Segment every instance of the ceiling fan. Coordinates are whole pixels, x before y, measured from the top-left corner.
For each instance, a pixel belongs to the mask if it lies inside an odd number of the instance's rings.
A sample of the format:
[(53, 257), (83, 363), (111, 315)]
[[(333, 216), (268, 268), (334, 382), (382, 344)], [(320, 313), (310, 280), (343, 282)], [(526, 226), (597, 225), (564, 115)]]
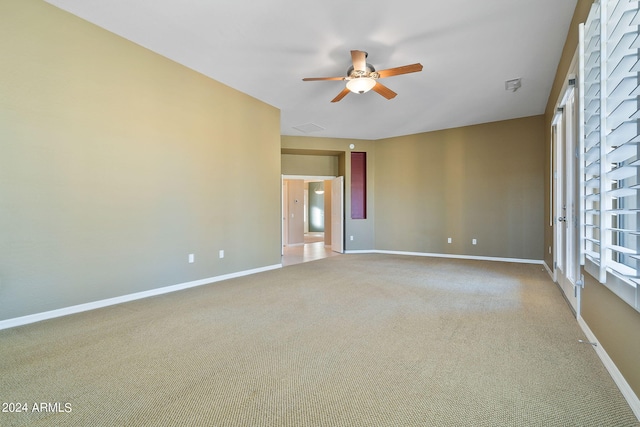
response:
[(303, 78), (303, 81), (311, 81), (340, 80), (347, 81), (346, 86), (331, 102), (337, 102), (344, 98), (350, 92), (361, 94), (373, 90), (387, 99), (392, 99), (398, 94), (378, 82), (377, 79), (389, 77), (421, 71), (424, 67), (419, 63), (397, 67), (379, 71), (376, 71), (372, 65), (366, 62), (367, 52), (356, 50), (351, 50), (352, 64), (347, 71), (346, 77), (329, 77)]

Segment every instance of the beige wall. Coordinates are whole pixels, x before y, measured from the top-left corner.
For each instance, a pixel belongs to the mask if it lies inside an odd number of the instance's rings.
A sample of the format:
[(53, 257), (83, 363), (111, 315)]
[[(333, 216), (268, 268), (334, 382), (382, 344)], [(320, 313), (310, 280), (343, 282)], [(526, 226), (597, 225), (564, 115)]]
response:
[[(376, 249), (383, 250), (453, 254), (542, 260), (543, 205), (543, 116), (531, 117), (413, 135), (376, 141), (375, 187), (376, 207)], [(452, 244), (447, 243), (447, 237), (452, 237)], [(475, 237), (477, 245), (470, 244)]]
[[(0, 320), (280, 263), (280, 143), (278, 110), (38, 0), (7, 0), (0, 2), (0, 56), (3, 63), (0, 72)], [(186, 262), (189, 253), (195, 253), (195, 264)], [(225, 249), (225, 259), (218, 259), (218, 250)], [(246, 126), (246, 117), (251, 117), (252, 126)]]
[[(544, 153), (543, 116), (526, 118), (373, 141), (282, 136), (283, 151), (306, 148), (311, 153), (342, 152), (348, 157), (350, 143), (355, 145), (354, 151), (367, 151), (368, 220), (350, 220), (350, 166), (346, 160), (346, 215), (345, 230), (347, 250), (388, 250), (408, 252), (441, 253), (541, 260), (543, 256), (543, 187)], [(447, 237), (453, 237), (453, 244), (447, 244)], [(478, 245), (471, 245), (471, 238), (477, 239)], [(301, 169), (308, 160), (294, 167)]]
[[(640, 314), (601, 284), (582, 269), (582, 273), (585, 278), (585, 287), (583, 291), (581, 313), (583, 319), (611, 358), (637, 396), (640, 396), (640, 370), (638, 366), (638, 356), (640, 352)], [(563, 51), (545, 113), (545, 148), (545, 247), (553, 246), (553, 227), (549, 226), (549, 207), (548, 203), (550, 188), (549, 178), (550, 172), (550, 129), (556, 103), (565, 77), (578, 44), (578, 25), (586, 20), (593, 0), (579, 0), (577, 5)], [(550, 268), (553, 264), (553, 254), (545, 254), (545, 261)]]
[(338, 155), (308, 155), (282, 154), (281, 158), (282, 170), (282, 174), (287, 175), (325, 176), (339, 176)]
[(638, 363), (640, 356), (640, 314), (632, 307), (624, 302), (607, 288), (587, 273), (583, 271), (585, 279), (585, 287), (582, 298), (582, 317), (616, 366), (620, 371), (637, 396), (640, 396), (640, 370)]

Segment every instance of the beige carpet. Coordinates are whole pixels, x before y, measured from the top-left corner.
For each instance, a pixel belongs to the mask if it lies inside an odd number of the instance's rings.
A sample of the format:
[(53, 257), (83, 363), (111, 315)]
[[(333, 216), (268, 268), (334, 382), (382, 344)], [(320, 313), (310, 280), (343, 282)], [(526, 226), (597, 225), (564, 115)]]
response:
[[(577, 341), (585, 338), (558, 290), (541, 266), (368, 254), (335, 257), (0, 332), (0, 392), (3, 402), (27, 402), (30, 413), (0, 414), (1, 426), (161, 426), (177, 425), (228, 426), (640, 426), (592, 348)], [(38, 402), (67, 404), (71, 412), (32, 412), (32, 405)]]

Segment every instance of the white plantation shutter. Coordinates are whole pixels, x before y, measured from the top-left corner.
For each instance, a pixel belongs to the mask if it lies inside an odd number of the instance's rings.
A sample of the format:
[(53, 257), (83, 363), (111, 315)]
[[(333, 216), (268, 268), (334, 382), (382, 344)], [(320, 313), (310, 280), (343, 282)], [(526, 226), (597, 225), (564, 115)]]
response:
[(637, 203), (638, 141), (638, 21), (638, 1), (608, 1), (607, 14), (607, 47), (608, 57), (606, 61), (607, 76), (606, 83), (606, 125), (604, 139), (606, 143), (606, 190), (605, 197), (608, 214), (608, 262), (607, 267), (631, 280), (637, 285), (638, 275), (637, 215), (639, 211)]
[(583, 64), (581, 79), (583, 99), (582, 166), (582, 225), (583, 229), (582, 262), (596, 266), (595, 276), (604, 284), (612, 275), (634, 289), (635, 301), (624, 298), (638, 309), (637, 287), (640, 280), (638, 265), (640, 258), (640, 233), (638, 193), (640, 186), (638, 179), (640, 138), (638, 129), (640, 114), (639, 106), (640, 94), (639, 79), (640, 73), (639, 0), (602, 0), (594, 3), (588, 18), (581, 31), (582, 38), (581, 45)]
[(601, 79), (600, 68), (601, 63), (600, 48), (600, 9), (599, 4), (595, 3), (591, 10), (583, 31), (584, 39), (582, 43), (584, 66), (582, 73), (583, 115), (584, 113), (582, 150), (584, 162), (583, 183), (583, 210), (584, 237), (582, 265), (585, 257), (589, 259), (595, 264), (600, 266), (601, 252), (600, 231), (601, 227), (600, 217), (601, 171), (601, 144), (600, 135), (601, 121), (600, 114), (601, 98), (600, 83)]

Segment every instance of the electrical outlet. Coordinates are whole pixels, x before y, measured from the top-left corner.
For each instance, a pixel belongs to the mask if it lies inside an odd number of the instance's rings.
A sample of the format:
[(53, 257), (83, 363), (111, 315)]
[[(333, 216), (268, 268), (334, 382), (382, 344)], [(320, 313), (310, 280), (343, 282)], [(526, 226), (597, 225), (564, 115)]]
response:
[(219, 257), (220, 259), (224, 258), (225, 254), (224, 255), (224, 250), (219, 250)]
[(189, 254), (188, 257), (188, 262), (190, 263), (194, 263), (194, 254)]
[(350, 241), (353, 241), (354, 240), (354, 236), (352, 234), (350, 237)]
[(475, 239), (472, 239), (472, 245), (476, 245), (477, 243), (477, 239), (473, 238)]
[(452, 243), (452, 239), (450, 236), (447, 240), (447, 243), (451, 244)]

